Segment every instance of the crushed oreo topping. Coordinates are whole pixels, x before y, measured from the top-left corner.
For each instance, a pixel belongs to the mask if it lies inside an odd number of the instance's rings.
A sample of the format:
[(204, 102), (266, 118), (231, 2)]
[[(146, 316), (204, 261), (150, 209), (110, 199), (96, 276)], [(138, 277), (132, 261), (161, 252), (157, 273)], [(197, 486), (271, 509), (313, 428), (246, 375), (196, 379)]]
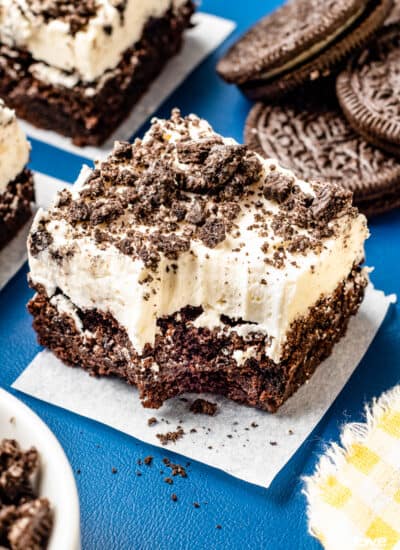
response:
[[(34, 15), (39, 16), (47, 23), (55, 19), (60, 19), (69, 24), (71, 34), (74, 36), (77, 32), (85, 30), (90, 20), (95, 17), (99, 8), (99, 2), (96, 0), (28, 0), (29, 9)], [(109, 34), (109, 31), (104, 30)]]
[(39, 473), (39, 458), (37, 450), (33, 448), (23, 452), (15, 440), (5, 439), (0, 444), (0, 547), (15, 550), (29, 549), (38, 550), (46, 548), (53, 522), (53, 516), (49, 501), (45, 498), (39, 498), (33, 485), (32, 478)]
[(29, 241), (29, 246), (31, 254), (35, 257), (39, 255), (39, 253), (47, 249), (53, 242), (53, 238), (46, 228), (46, 222), (43, 218), (39, 223), (36, 229), (30, 234)]
[(176, 108), (168, 121), (153, 120), (151, 129), (143, 140), (137, 139), (133, 144), (122, 142), (116, 144), (112, 153), (106, 160), (98, 164), (75, 194), (65, 191), (59, 195), (57, 206), (41, 221), (31, 236), (30, 249), (33, 257), (48, 248), (52, 257), (58, 259), (67, 251), (56, 249), (47, 226), (50, 222), (66, 221), (72, 229), (71, 238), (90, 237), (100, 249), (114, 245), (122, 254), (142, 260), (147, 269), (156, 272), (162, 258), (172, 261), (166, 271), (176, 271), (178, 257), (192, 251), (192, 241), (199, 241), (212, 250), (231, 237), (237, 240), (231, 252), (239, 252), (246, 245), (240, 241), (239, 216), (250, 214), (250, 225), (246, 228), (263, 239), (260, 252), (266, 264), (281, 269), (285, 264), (288, 254), (304, 254), (322, 249), (324, 239), (333, 236), (339, 227), (338, 220), (342, 215), (357, 213), (351, 204), (351, 195), (335, 185), (311, 182), (308, 191), (292, 176), (272, 165), (264, 166), (257, 155), (244, 146), (222, 138), (203, 121), (192, 115), (184, 118)]

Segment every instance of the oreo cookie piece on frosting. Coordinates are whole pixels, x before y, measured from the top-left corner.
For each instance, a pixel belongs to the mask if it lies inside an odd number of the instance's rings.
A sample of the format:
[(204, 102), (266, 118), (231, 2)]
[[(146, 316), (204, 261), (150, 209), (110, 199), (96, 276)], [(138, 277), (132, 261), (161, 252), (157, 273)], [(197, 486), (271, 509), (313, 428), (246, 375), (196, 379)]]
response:
[(400, 23), (388, 27), (381, 31), (375, 42), (367, 49), (350, 61), (346, 69), (338, 76), (336, 88), (340, 104), (351, 126), (369, 142), (396, 156), (400, 156)]
[(353, 52), (363, 47), (383, 24), (393, 5), (393, 0), (330, 0), (322, 2), (318, 0), (290, 0), (280, 8), (257, 23), (234, 45), (220, 61), (217, 67), (218, 74), (228, 82), (237, 84), (247, 96), (254, 100), (274, 98), (303, 84), (331, 74)]
[(312, 87), (278, 105), (256, 104), (248, 116), (245, 129), (245, 140), (251, 149), (268, 158), (276, 158), (286, 168), (292, 170), (305, 180), (316, 179), (340, 185), (353, 192), (355, 204), (367, 215), (372, 216), (400, 206), (400, 165), (395, 157), (375, 147), (354, 131), (343, 115), (331, 87)]

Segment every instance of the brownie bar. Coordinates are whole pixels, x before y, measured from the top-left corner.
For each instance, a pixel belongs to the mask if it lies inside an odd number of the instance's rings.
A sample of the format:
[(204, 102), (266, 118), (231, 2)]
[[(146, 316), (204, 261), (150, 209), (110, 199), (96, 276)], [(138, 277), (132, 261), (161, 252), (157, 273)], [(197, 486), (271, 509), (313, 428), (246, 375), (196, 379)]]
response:
[(18, 116), (38, 127), (49, 129), (72, 138), (76, 145), (98, 145), (104, 142), (126, 116), (170, 58), (180, 50), (184, 30), (190, 26), (190, 19), (194, 9), (193, 1), (189, 1), (177, 10), (170, 9), (164, 17), (150, 20), (145, 27), (141, 40), (125, 52), (118, 66), (110, 72), (106, 73), (107, 78), (93, 94), (93, 83), (87, 84), (80, 83), (73, 88), (56, 87), (45, 83), (35, 78), (28, 69), (35, 62), (28, 52), (22, 51), (15, 52), (0, 43), (0, 97), (6, 98), (8, 105), (16, 110)]
[(34, 200), (34, 190), (32, 173), (28, 169), (24, 169), (15, 179), (8, 184), (5, 192), (0, 193), (0, 249), (4, 247), (17, 233), (29, 219), (32, 215), (31, 204)]
[[(125, 330), (111, 316), (95, 310), (77, 310), (80, 326), (73, 317), (68, 315), (51, 302), (40, 287), (28, 307), (34, 318), (33, 326), (37, 332), (39, 343), (49, 348), (66, 364), (83, 367), (93, 375), (115, 375), (138, 387), (144, 406), (151, 408), (159, 408), (165, 400), (186, 392), (206, 392), (223, 395), (237, 402), (274, 412), (311, 376), (320, 362), (330, 355), (334, 345), (345, 334), (350, 317), (356, 313), (363, 298), (367, 280), (360, 267), (356, 265), (347, 280), (342, 282), (331, 295), (322, 299), (310, 309), (308, 315), (293, 322), (289, 331), (281, 362), (277, 364), (266, 356), (265, 351), (268, 346), (268, 337), (255, 333), (243, 339), (234, 332), (196, 327), (192, 322), (202, 313), (201, 308), (188, 307), (172, 316), (158, 320), (159, 330), (154, 347), (147, 345), (142, 357), (134, 351)], [(245, 352), (251, 347), (251, 357), (240, 364), (235, 358), (238, 352)], [(148, 368), (154, 363), (158, 365), (157, 377)], [(225, 318), (226, 325), (231, 327), (238, 323)]]
[(62, 191), (51, 209), (37, 214), (29, 239), (30, 278), (39, 295), (29, 305), (40, 341), (68, 363), (80, 365), (95, 374), (114, 374), (137, 386), (146, 406), (159, 407), (165, 399), (186, 391), (208, 391), (223, 394), (234, 400), (274, 411), (316, 367), (344, 331), (350, 314), (356, 312), (367, 277), (357, 268), (364, 259), (364, 242), (368, 235), (365, 219), (352, 205), (350, 193), (335, 185), (301, 181), (271, 159), (265, 160), (233, 140), (217, 135), (207, 122), (193, 115), (182, 117), (176, 109), (169, 120), (154, 120), (145, 138), (132, 143), (117, 143), (109, 156), (92, 170), (84, 168), (75, 189)]

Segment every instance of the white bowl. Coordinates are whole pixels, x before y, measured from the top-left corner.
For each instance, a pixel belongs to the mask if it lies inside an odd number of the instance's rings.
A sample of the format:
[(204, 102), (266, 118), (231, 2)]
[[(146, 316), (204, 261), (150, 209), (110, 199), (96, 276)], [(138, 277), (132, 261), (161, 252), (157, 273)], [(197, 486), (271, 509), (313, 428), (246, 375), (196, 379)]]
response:
[(0, 388), (0, 440), (7, 438), (16, 439), (24, 450), (32, 446), (36, 447), (40, 455), (41, 469), (38, 491), (40, 496), (47, 497), (51, 503), (54, 513), (54, 523), (47, 550), (80, 550), (80, 532), (79, 499), (72, 470), (61, 446), (53, 434), (40, 418), (24, 404), (13, 396)]

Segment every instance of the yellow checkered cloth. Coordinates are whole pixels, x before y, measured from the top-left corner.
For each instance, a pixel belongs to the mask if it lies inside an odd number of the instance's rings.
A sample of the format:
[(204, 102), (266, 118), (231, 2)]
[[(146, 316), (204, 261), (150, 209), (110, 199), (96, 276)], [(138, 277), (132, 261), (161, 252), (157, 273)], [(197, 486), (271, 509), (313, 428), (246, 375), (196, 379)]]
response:
[(366, 422), (362, 424), (349, 424), (344, 427), (341, 437), (341, 445), (333, 444), (320, 460), (315, 475), (305, 479), (305, 491), (308, 501), (308, 515), (310, 532), (321, 542), (326, 550), (400, 550), (400, 385), (375, 401), (366, 411)]

